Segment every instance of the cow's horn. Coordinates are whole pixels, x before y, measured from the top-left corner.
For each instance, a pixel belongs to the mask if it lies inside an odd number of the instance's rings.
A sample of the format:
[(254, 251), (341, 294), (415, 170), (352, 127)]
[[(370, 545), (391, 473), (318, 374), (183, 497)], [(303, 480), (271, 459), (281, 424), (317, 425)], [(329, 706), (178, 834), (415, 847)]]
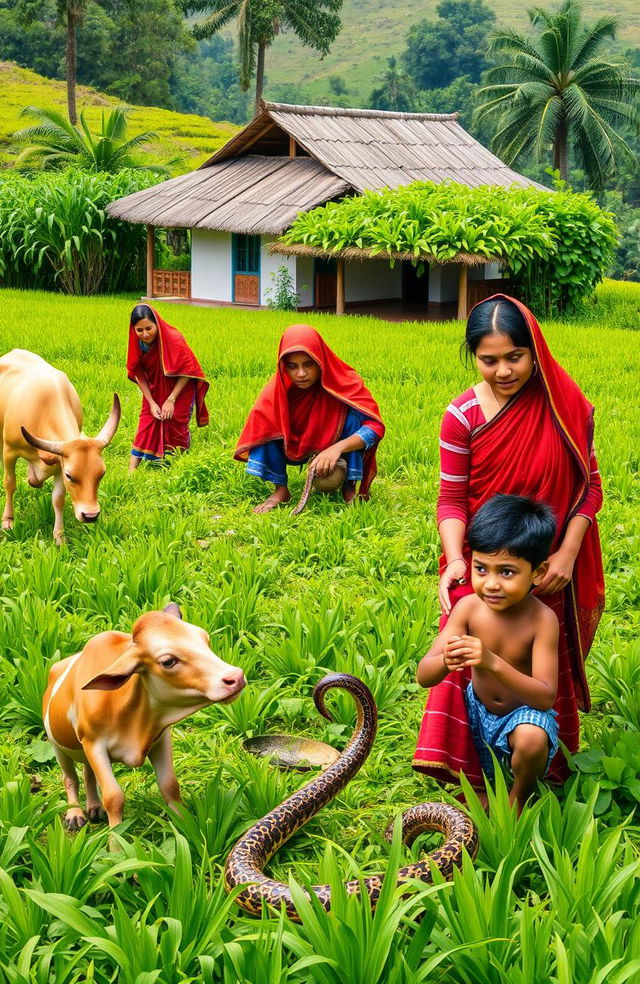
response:
[(110, 443), (114, 436), (119, 424), (121, 415), (121, 407), (118, 395), (114, 393), (113, 405), (109, 416), (105, 424), (101, 430), (96, 436), (95, 440), (104, 448)]
[(174, 602), (170, 602), (164, 607), (163, 612), (172, 615), (178, 619), (182, 619), (182, 613), (180, 608), (178, 604)]
[(29, 444), (38, 449), (51, 454), (58, 455), (63, 455), (64, 451), (61, 443), (39, 438), (31, 434), (25, 427), (21, 427), (21, 431), (24, 438)]

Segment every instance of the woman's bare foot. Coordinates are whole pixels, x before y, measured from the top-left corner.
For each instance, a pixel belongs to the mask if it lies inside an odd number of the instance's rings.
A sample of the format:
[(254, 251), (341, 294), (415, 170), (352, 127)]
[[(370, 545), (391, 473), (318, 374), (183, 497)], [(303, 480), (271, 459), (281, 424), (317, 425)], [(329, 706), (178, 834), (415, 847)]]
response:
[(134, 455), (130, 456), (128, 471), (131, 473), (135, 471), (139, 466), (142, 459)]
[(342, 492), (344, 501), (347, 505), (353, 502), (355, 498), (356, 494), (356, 484), (355, 480), (348, 480), (344, 483)]
[(265, 501), (254, 508), (253, 512), (257, 514), (264, 514), (291, 500), (291, 496), (287, 486), (276, 486), (274, 491)]

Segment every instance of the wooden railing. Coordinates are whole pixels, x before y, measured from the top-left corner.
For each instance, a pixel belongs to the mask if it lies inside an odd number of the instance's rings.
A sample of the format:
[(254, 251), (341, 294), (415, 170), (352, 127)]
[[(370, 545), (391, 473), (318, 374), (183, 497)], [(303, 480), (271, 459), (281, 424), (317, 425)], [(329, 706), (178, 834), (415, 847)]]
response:
[(489, 279), (485, 280), (467, 280), (467, 314), (474, 305), (487, 298), (497, 293), (504, 293), (509, 294), (512, 285), (510, 280), (506, 279)]
[(152, 297), (172, 297), (191, 298), (191, 275), (189, 271), (178, 271), (155, 269), (154, 267), (152, 278)]

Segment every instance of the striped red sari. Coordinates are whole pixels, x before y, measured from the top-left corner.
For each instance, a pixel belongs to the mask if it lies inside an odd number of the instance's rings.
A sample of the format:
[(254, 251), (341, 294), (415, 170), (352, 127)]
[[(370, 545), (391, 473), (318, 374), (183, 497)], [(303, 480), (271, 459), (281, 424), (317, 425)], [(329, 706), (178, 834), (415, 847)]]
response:
[[(474, 430), (471, 436), (468, 496), (468, 521), (473, 517), (482, 504), (497, 493), (524, 495), (547, 502), (554, 510), (559, 528), (552, 552), (560, 546), (569, 520), (579, 513), (590, 488), (590, 465), (593, 436), (593, 409), (574, 382), (551, 355), (536, 320), (528, 309), (514, 300), (526, 318), (532, 336), (535, 371), (528, 383), (494, 418)], [(598, 530), (594, 517), (586, 533), (574, 566), (572, 581), (560, 592), (539, 597), (556, 613), (560, 625), (558, 694), (554, 707), (557, 712), (561, 740), (572, 753), (579, 749), (579, 710), (589, 710), (590, 702), (584, 666), (604, 604), (604, 581)], [(483, 785), (479, 759), (469, 730), (464, 694), (471, 672), (451, 673), (430, 691), (412, 767), (447, 782), (455, 782), (462, 771), (477, 788)], [(553, 759), (549, 773), (550, 781), (563, 782), (569, 772), (561, 751)], [(469, 582), (450, 592), (453, 603), (473, 591)], [(470, 551), (466, 541), (462, 552), (470, 567)]]

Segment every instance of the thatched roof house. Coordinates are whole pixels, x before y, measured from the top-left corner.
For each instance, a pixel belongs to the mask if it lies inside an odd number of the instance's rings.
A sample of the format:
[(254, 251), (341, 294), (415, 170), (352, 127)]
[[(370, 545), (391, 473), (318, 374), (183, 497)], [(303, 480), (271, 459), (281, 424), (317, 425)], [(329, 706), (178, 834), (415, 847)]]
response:
[[(406, 185), (418, 180), (453, 181), (469, 186), (530, 186), (534, 183), (507, 167), (461, 127), (455, 114), (416, 114), (265, 103), (260, 114), (197, 170), (118, 200), (108, 207), (112, 215), (148, 226), (151, 238), (154, 226), (192, 229), (192, 266), (189, 296), (226, 303), (261, 304), (277, 268), (286, 262), (303, 307), (332, 307), (342, 290), (346, 304), (390, 300), (424, 304), (457, 301), (463, 280), (466, 295), (466, 260), (460, 259), (464, 272), (433, 267), (428, 278), (417, 279), (410, 263), (399, 264), (392, 270), (386, 265), (368, 261), (345, 273), (345, 263), (305, 255), (273, 256), (268, 244), (288, 228), (298, 214), (323, 203), (366, 190)], [(498, 276), (497, 265), (482, 264), (470, 275), (477, 281)], [(148, 295), (166, 292), (151, 270), (153, 253), (150, 244)]]

